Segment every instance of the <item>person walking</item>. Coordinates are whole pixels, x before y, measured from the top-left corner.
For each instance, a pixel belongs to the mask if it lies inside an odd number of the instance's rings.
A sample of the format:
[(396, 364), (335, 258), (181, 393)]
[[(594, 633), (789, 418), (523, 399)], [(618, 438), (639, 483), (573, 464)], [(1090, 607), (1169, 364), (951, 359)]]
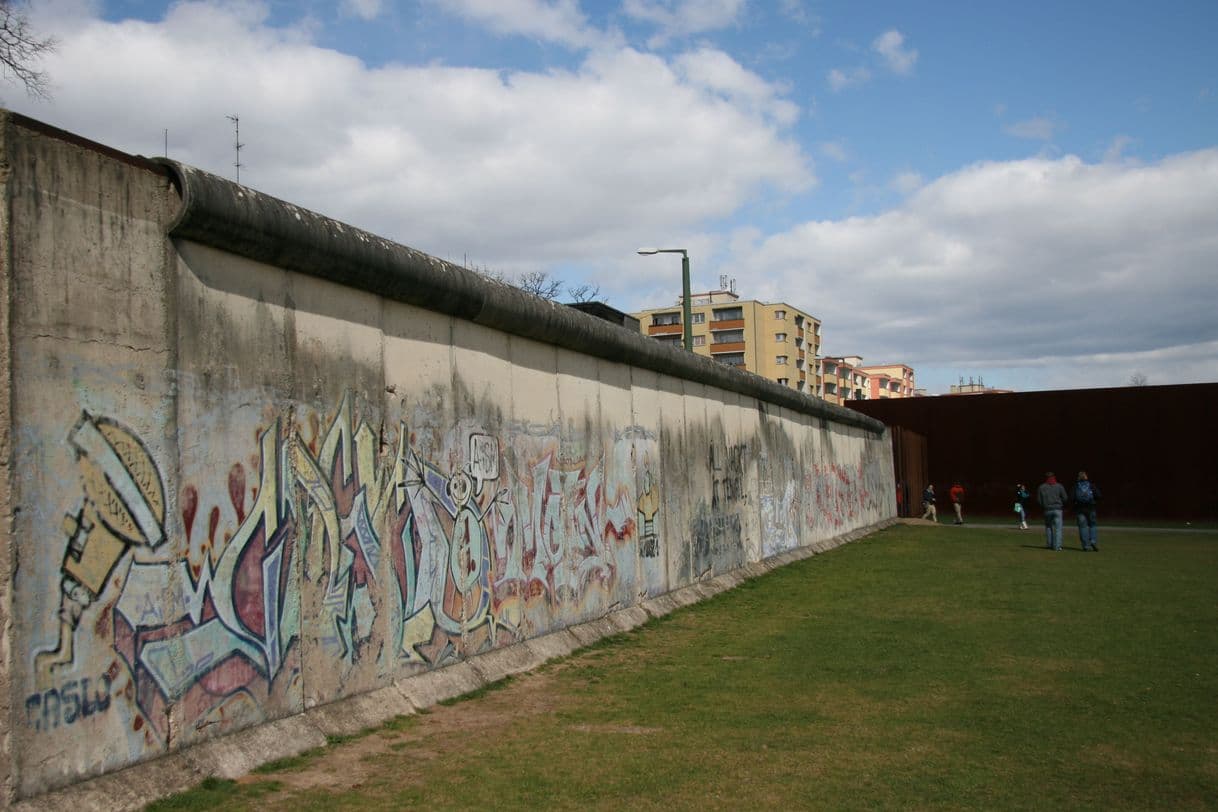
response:
[(929, 519), (937, 523), (937, 512), (935, 502), (935, 494), (933, 484), (929, 484), (924, 491), (922, 499), (924, 512), (921, 517), (923, 519)]
[(1019, 523), (1020, 529), (1027, 530), (1027, 525), (1026, 520), (1027, 516), (1026, 512), (1027, 504), (1030, 495), (1023, 483), (1018, 483), (1015, 490), (1015, 496), (1014, 509), (1019, 518)]
[(1054, 473), (1050, 471), (1045, 474), (1045, 481), (1038, 487), (1037, 500), (1043, 511), (1045, 528), (1046, 546), (1056, 551), (1062, 551), (1063, 510), (1068, 500), (1068, 496), (1064, 488), (1056, 479)]
[(1083, 551), (1098, 551), (1097, 522), (1096, 504), (1100, 495), (1098, 486), (1089, 479), (1086, 471), (1079, 471), (1073, 497), (1080, 540)]
[(965, 489), (960, 485), (958, 481), (953, 481), (953, 485), (949, 490), (949, 496), (951, 500), (955, 514), (955, 519), (954, 524), (959, 525), (964, 523), (962, 516), (962, 505), (965, 493)]

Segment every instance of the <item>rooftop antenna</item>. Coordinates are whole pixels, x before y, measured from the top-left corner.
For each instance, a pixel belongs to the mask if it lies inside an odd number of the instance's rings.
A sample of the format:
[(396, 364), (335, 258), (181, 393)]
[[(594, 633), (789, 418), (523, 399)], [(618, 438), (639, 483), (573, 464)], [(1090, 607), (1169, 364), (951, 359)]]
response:
[(729, 288), (731, 293), (736, 294), (736, 279), (732, 278), (730, 281), (730, 286)]
[(244, 145), (240, 142), (239, 133), (239, 116), (234, 115), (225, 116), (234, 123), (234, 129), (235, 135), (234, 140), (235, 156), (236, 182), (240, 184), (240, 169), (242, 165), (240, 161), (240, 151)]
[(164, 130), (164, 157), (168, 158), (168, 130), (166, 127)]
[(727, 282), (728, 278), (726, 274), (721, 274), (719, 278), (719, 286), (721, 290), (727, 289)]

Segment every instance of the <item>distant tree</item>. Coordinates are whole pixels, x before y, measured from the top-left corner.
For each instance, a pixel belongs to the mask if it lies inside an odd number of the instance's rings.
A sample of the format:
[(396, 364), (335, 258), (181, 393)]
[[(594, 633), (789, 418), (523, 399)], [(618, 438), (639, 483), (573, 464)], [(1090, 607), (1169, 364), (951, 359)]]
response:
[(53, 52), (56, 46), (54, 38), (37, 36), (30, 25), (24, 9), (25, 3), (14, 0), (0, 0), (0, 76), (20, 82), (30, 97), (49, 98), (49, 76), (36, 67), (39, 60), (48, 53)]
[(572, 301), (577, 302), (604, 301), (604, 297), (601, 296), (599, 285), (594, 285), (587, 283), (572, 287), (568, 287), (567, 292)]
[(561, 279), (553, 278), (546, 271), (530, 271), (520, 275), (514, 284), (523, 290), (546, 299), (554, 300), (563, 289), (564, 285)]
[(1138, 387), (1146, 386), (1149, 381), (1147, 376), (1140, 371), (1136, 371), (1129, 377), (1129, 386)]

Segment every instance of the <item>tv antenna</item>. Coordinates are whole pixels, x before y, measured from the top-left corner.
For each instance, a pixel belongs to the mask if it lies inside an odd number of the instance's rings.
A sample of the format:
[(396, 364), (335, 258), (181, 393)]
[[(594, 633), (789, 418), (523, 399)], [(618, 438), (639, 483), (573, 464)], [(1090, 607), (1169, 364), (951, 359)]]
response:
[(234, 165), (236, 172), (236, 182), (240, 184), (240, 169), (242, 165), (240, 161), (240, 152), (244, 145), (240, 142), (239, 133), (239, 116), (235, 115), (228, 115), (227, 118), (234, 123), (234, 138), (235, 160)]

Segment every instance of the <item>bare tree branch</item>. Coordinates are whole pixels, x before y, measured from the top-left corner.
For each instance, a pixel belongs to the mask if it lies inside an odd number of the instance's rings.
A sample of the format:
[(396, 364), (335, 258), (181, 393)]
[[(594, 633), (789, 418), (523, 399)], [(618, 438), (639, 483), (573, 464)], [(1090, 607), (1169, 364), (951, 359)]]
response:
[(515, 283), (517, 287), (528, 292), (546, 299), (554, 300), (565, 286), (562, 280), (550, 277), (547, 271), (530, 271), (522, 274)]
[(573, 302), (605, 301), (600, 294), (600, 286), (586, 283), (566, 289)]
[(1135, 371), (1129, 378), (1129, 385), (1135, 387), (1146, 386), (1149, 381), (1148, 377), (1143, 373), (1139, 371)]
[(40, 38), (33, 32), (23, 8), (24, 4), (8, 0), (0, 0), (0, 76), (20, 82), (30, 97), (49, 98), (49, 78), (46, 72), (35, 67), (41, 58), (55, 49), (57, 43), (53, 37)]

